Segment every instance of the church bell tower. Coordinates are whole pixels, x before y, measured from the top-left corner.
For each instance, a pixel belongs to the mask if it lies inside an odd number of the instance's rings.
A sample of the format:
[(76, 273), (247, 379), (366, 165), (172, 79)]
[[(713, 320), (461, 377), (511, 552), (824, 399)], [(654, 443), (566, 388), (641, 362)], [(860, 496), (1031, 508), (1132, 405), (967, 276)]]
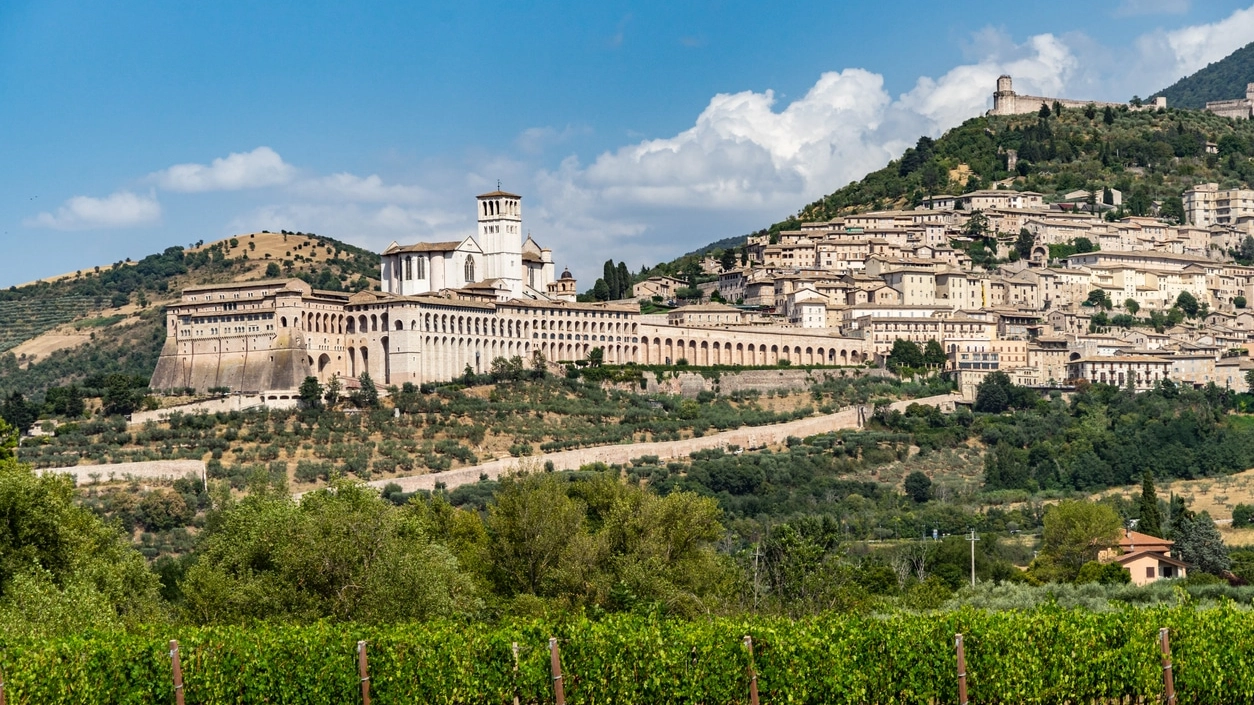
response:
[(478, 240), (484, 255), (485, 262), (479, 279), (499, 279), (509, 286), (512, 298), (521, 298), (523, 287), (521, 196), (500, 190), (498, 185), (498, 190), (477, 196), (478, 216)]

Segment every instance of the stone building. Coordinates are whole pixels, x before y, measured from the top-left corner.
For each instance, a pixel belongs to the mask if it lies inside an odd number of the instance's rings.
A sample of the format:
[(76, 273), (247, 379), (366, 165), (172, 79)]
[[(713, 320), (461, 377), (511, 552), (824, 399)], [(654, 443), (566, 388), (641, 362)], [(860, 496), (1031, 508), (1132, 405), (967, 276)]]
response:
[(404, 296), (428, 294), (447, 289), (459, 289), (478, 284), (499, 292), (500, 300), (527, 298), (548, 299), (547, 285), (555, 281), (551, 251), (540, 247), (529, 235), (524, 243), (522, 236), (521, 196), (498, 190), (477, 197), (477, 237), (467, 237), (460, 241), (425, 243), (403, 246), (393, 242), (381, 255), (381, 288), (383, 292)]
[(1051, 109), (1056, 102), (1067, 108), (1084, 108), (1090, 105), (1100, 108), (1110, 107), (1115, 108), (1126, 107), (1130, 109), (1155, 109), (1166, 106), (1166, 98), (1161, 96), (1153, 99), (1145, 105), (1138, 108), (1127, 104), (1022, 95), (1016, 93), (1013, 89), (1012, 78), (1005, 74), (997, 79), (996, 89), (993, 96), (993, 108), (986, 114), (991, 115), (1010, 115), (1034, 113), (1039, 111), (1043, 105)]
[[(497, 357), (569, 361), (586, 358), (593, 349), (602, 348), (607, 364), (687, 359), (694, 364), (778, 364), (782, 359), (801, 364), (860, 364), (868, 358), (868, 343), (861, 338), (842, 337), (834, 330), (784, 326), (745, 328), (742, 311), (729, 306), (684, 307), (666, 324), (644, 316), (634, 304), (575, 303), (575, 281), (568, 271), (555, 281), (551, 252), (522, 237), (521, 197), (498, 190), (478, 197), (477, 235), (457, 241), (389, 246), (380, 258), (381, 291), (345, 292), (318, 291), (299, 279), (232, 283), (186, 288), (179, 302), (166, 307), (167, 338), (150, 384), (156, 389), (225, 387), (238, 392), (294, 391), (310, 374), (323, 382), (368, 374), (379, 385), (448, 381), (468, 371), (485, 374)], [(678, 279), (650, 283), (677, 286)]]
[(1254, 221), (1254, 189), (1219, 189), (1216, 183), (1198, 184), (1185, 191), (1182, 198), (1187, 221), (1198, 228), (1208, 228), (1214, 225), (1239, 226)]
[(1127, 386), (1128, 380), (1132, 380), (1135, 390), (1142, 391), (1152, 389), (1157, 382), (1170, 377), (1171, 362), (1166, 359), (1142, 355), (1098, 355), (1100, 356), (1083, 357), (1068, 362), (1068, 380), (1087, 380), (1094, 384), (1108, 384), (1122, 387)]
[(1244, 98), (1220, 101), (1208, 101), (1205, 106), (1206, 110), (1221, 116), (1236, 119), (1250, 119), (1254, 111), (1254, 83), (1248, 83), (1246, 89)]

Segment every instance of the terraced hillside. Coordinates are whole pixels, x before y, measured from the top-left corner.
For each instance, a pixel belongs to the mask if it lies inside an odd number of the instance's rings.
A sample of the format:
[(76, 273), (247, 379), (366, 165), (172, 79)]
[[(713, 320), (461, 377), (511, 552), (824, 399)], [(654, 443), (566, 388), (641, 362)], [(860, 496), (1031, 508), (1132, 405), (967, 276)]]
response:
[(42, 299), (21, 299), (9, 301), (0, 301), (0, 353), (5, 352), (62, 324), (69, 322), (91, 308), (93, 303), (92, 297), (71, 295)]

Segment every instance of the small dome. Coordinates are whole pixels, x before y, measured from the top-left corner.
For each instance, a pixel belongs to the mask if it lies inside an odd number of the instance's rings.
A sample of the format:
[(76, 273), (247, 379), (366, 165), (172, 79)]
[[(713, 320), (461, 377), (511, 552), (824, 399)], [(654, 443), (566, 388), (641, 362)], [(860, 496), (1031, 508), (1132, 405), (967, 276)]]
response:
[(567, 267), (563, 272), (560, 279), (565, 280), (569, 280), (573, 278)]

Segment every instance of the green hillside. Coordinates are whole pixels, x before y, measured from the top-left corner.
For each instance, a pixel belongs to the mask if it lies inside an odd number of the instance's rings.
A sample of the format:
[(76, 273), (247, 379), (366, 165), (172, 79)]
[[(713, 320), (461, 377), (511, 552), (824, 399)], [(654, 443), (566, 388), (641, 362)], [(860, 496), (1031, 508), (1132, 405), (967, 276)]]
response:
[[(378, 254), (328, 238), (306, 233), (252, 233), (189, 248), (172, 247), (134, 262), (126, 261), (0, 291), (0, 395), (6, 397), (16, 391), (37, 400), (49, 389), (116, 372), (146, 378), (153, 372), (165, 335), (161, 306), (176, 299), (185, 286), (288, 276), (304, 279), (316, 288), (349, 291), (375, 286), (379, 261)], [(81, 344), (51, 345), (48, 353), (16, 354), (24, 343), (59, 336), (87, 340)]]
[[(1156, 201), (1165, 217), (1183, 218), (1180, 196), (1184, 190), (1198, 183), (1215, 182), (1227, 188), (1254, 182), (1254, 121), (1234, 121), (1201, 111), (1172, 108), (1157, 111), (1063, 109), (1045, 118), (1037, 114), (972, 118), (935, 140), (923, 136), (896, 161), (800, 209), (798, 214), (751, 234), (769, 234), (798, 227), (801, 222), (822, 220), (873, 210), (916, 207), (930, 194), (959, 194), (982, 188), (1008, 188), (1041, 192), (1049, 203), (1074, 190), (1091, 190), (1099, 200), (1108, 186), (1124, 193), (1124, 209), (1113, 216), (1151, 214)], [(743, 244), (746, 236), (722, 240), (641, 272), (635, 280), (655, 274), (681, 275), (693, 271), (701, 256), (722, 254)], [(1007, 168), (1008, 150), (1015, 150), (1019, 160), (1013, 173)], [(1206, 143), (1217, 143), (1217, 154), (1207, 153)], [(951, 174), (968, 174), (951, 182)]]
[(1219, 61), (1211, 64), (1195, 73), (1180, 80), (1154, 95), (1166, 97), (1170, 106), (1182, 108), (1203, 109), (1206, 102), (1244, 98), (1247, 84), (1254, 81), (1254, 43), (1250, 43)]

